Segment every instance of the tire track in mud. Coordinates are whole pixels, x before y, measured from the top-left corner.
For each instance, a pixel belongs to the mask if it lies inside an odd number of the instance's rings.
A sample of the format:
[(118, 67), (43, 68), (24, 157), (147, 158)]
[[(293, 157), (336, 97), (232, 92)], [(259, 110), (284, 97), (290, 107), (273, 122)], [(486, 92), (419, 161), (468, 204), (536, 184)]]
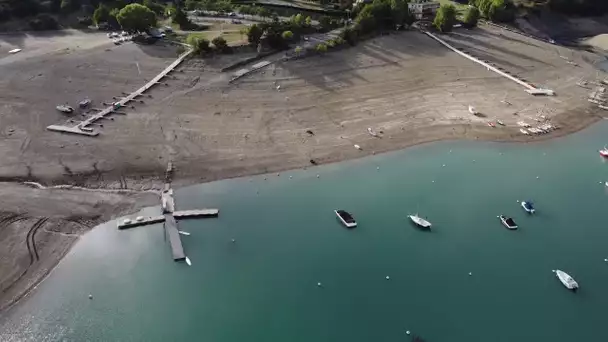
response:
[(46, 218), (40, 218), (33, 226), (33, 232), (31, 236), (31, 240), (32, 248), (34, 252), (36, 258), (36, 262), (40, 260), (37, 249), (36, 245), (35, 236), (37, 232), (41, 227), (45, 225), (45, 223), (50, 219)]

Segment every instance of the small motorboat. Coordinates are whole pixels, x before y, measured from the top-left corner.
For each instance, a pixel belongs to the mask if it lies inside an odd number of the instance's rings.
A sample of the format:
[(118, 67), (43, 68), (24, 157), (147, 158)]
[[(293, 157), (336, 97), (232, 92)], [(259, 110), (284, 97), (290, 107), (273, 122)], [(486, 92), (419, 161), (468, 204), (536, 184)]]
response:
[(479, 113), (473, 106), (469, 105), (468, 108), (469, 112), (474, 115), (477, 115)]
[(144, 219), (144, 217), (142, 216), (137, 216), (136, 219), (137, 222), (142, 222)]
[(608, 148), (606, 147), (605, 147), (601, 150), (599, 150), (600, 155), (603, 157), (608, 158)]
[(579, 287), (578, 283), (568, 274), (566, 272), (559, 270), (555, 270), (556, 275), (565, 287), (571, 290), (576, 291)]
[(188, 266), (191, 266), (192, 264), (188, 256), (187, 258), (186, 256), (185, 261)]
[(59, 105), (55, 107), (57, 110), (68, 114), (73, 113), (74, 109), (70, 106), (66, 105)]
[(496, 123), (502, 126), (505, 126), (504, 122), (503, 122), (500, 120), (496, 120)]
[(606, 183), (605, 181), (605, 186), (608, 187), (608, 180)]
[(351, 214), (344, 210), (334, 210), (334, 212), (342, 223), (342, 224), (348, 228), (353, 228), (357, 226), (357, 224), (354, 218)]
[(87, 98), (79, 102), (80, 109), (81, 108), (86, 108), (90, 105), (92, 101), (89, 99)]
[(531, 214), (533, 214), (535, 211), (535, 209), (532, 202), (530, 201), (522, 201), (521, 204), (522, 208), (527, 212)]
[(430, 229), (432, 225), (430, 222), (418, 216), (418, 214), (414, 214), (416, 215), (408, 215), (408, 219), (409, 217), (411, 221), (418, 226), (425, 229)]
[(512, 218), (506, 217), (502, 215), (501, 215), (499, 216), (498, 216), (501, 221), (506, 228), (513, 230), (518, 228), (517, 224), (516, 224)]
[(190, 233), (188, 232), (183, 231), (179, 230), (178, 233), (185, 236), (190, 236)]

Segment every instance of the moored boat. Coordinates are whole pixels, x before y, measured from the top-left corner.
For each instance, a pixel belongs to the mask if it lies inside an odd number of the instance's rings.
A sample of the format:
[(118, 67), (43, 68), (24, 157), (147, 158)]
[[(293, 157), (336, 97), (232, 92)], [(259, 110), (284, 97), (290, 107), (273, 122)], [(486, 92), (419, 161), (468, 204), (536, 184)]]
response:
[(357, 224), (354, 218), (351, 214), (344, 210), (334, 210), (334, 212), (342, 223), (342, 224), (348, 228), (353, 228), (357, 226)]
[(430, 222), (419, 216), (416, 214), (414, 215), (408, 215), (408, 219), (409, 217), (411, 221), (418, 226), (425, 229), (430, 229), (432, 225)]
[(71, 106), (65, 105), (60, 105), (56, 106), (56, 108), (57, 110), (62, 112), (64, 113), (68, 113), (68, 114), (73, 112), (74, 110)]
[(500, 120), (496, 120), (496, 123), (502, 126), (505, 126), (504, 122), (503, 122)]
[(530, 201), (522, 201), (521, 204), (522, 208), (527, 212), (531, 214), (533, 214), (535, 211), (535, 209), (532, 202)]
[(504, 215), (500, 215), (498, 216), (504, 226), (509, 229), (513, 230), (518, 228), (517, 224), (516, 224), (512, 218), (503, 216)]
[(578, 283), (568, 274), (566, 272), (559, 270), (555, 270), (556, 275), (563, 285), (567, 288), (571, 290), (576, 291), (579, 287)]
[(606, 147), (603, 148), (605, 149), (599, 150), (600, 155), (603, 157), (608, 158), (608, 148)]

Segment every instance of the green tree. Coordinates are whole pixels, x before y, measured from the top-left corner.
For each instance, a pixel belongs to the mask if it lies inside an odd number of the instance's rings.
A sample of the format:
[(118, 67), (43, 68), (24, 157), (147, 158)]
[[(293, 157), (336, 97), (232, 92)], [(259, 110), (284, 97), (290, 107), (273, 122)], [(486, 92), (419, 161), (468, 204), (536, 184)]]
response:
[(145, 31), (152, 27), (156, 26), (157, 20), (156, 16), (152, 10), (147, 7), (140, 4), (134, 3), (126, 6), (118, 12), (117, 17), (118, 23), (122, 26), (124, 30), (131, 31)]
[(207, 40), (201, 37), (194, 34), (190, 34), (186, 39), (186, 43), (192, 47), (195, 53), (199, 54), (203, 54), (208, 52), (211, 51), (210, 46), (210, 42)]
[(453, 26), (456, 21), (456, 11), (454, 6), (450, 4), (443, 4), (439, 9), (433, 22), (434, 26), (441, 32), (449, 32), (452, 30)]
[(475, 7), (469, 7), (466, 13), (465, 14), (463, 22), (468, 27), (473, 27), (477, 26), (477, 24), (480, 14), (479, 10)]
[(161, 16), (163, 15), (166, 7), (153, 0), (144, 0), (143, 3), (143, 5), (149, 8), (158, 15)]
[(248, 42), (255, 45), (259, 44), (261, 38), (263, 34), (263, 33), (262, 29), (256, 24), (254, 24), (249, 27), (248, 33), (247, 31)]
[(107, 22), (111, 27), (118, 28), (120, 27), (120, 24), (118, 22), (117, 15), (118, 17), (119, 9), (117, 8), (115, 8), (110, 11), (110, 14)]
[(355, 21), (356, 23), (355, 28), (362, 34), (370, 33), (376, 29), (377, 25), (376, 20), (372, 13), (372, 6), (368, 4), (364, 6), (357, 16)]
[(316, 46), (315, 49), (318, 53), (322, 54), (326, 52), (327, 52), (327, 45), (322, 43)]
[(303, 16), (300, 13), (296, 15), (291, 17), (290, 19), (293, 24), (300, 27), (304, 25), (304, 20), (305, 20)]
[(397, 26), (401, 26), (405, 24), (409, 16), (408, 3), (404, 0), (391, 0), (390, 3), (391, 12), (392, 14), (393, 24)]
[(284, 31), (282, 34), (282, 38), (286, 41), (291, 41), (293, 38), (293, 32), (291, 31)]
[(108, 7), (103, 4), (100, 3), (97, 9), (94, 11), (93, 16), (93, 20), (95, 24), (103, 23), (103, 22), (107, 23), (109, 21), (110, 15), (110, 11)]
[(312, 20), (310, 16), (307, 16), (304, 23), (305, 23), (306, 26), (310, 27), (312, 24)]
[(192, 27), (192, 23), (185, 13), (181, 7), (177, 7), (173, 12), (172, 19), (173, 22), (179, 25), (179, 27), (183, 30), (187, 30), (191, 28)]
[(512, 3), (504, 0), (492, 0), (489, 7), (487, 14), (487, 18), (495, 22), (506, 22), (514, 20), (514, 11), (512, 7)]
[(218, 51), (223, 52), (227, 50), (228, 49), (228, 45), (226, 41), (223, 37), (219, 36), (217, 37), (216, 37), (212, 40), (212, 44), (215, 46)]
[(294, 52), (295, 52), (297, 56), (299, 56), (303, 50), (301, 46), (297, 46), (294, 50)]

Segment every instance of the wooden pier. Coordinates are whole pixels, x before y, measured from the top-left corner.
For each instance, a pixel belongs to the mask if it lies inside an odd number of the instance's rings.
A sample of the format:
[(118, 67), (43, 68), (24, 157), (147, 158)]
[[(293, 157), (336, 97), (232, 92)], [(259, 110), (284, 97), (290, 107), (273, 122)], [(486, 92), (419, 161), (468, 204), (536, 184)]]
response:
[(146, 225), (163, 222), (165, 221), (165, 217), (163, 216), (154, 216), (152, 217), (146, 217), (141, 220), (137, 221), (138, 220), (123, 220), (118, 222), (117, 226), (119, 230), (121, 230), (138, 227), (139, 226)]
[(177, 223), (173, 215), (169, 214), (165, 214), (165, 230), (167, 235), (168, 235), (174, 261), (178, 261), (183, 260), (186, 258), (177, 226)]
[(189, 210), (177, 211), (173, 212), (173, 216), (176, 218), (182, 219), (193, 218), (214, 218), (219, 216), (219, 210), (217, 209), (202, 209), (198, 210)]
[(135, 219), (125, 219), (118, 221), (117, 226), (119, 230), (127, 229), (150, 224), (164, 222), (165, 234), (168, 235), (174, 261), (178, 261), (186, 259), (177, 224), (177, 219), (200, 218), (214, 218), (219, 216), (219, 209), (200, 209), (175, 211), (175, 203), (171, 186), (171, 182), (174, 170), (173, 164), (169, 162), (165, 176), (165, 185), (161, 197), (161, 202), (162, 216), (138, 217)]

